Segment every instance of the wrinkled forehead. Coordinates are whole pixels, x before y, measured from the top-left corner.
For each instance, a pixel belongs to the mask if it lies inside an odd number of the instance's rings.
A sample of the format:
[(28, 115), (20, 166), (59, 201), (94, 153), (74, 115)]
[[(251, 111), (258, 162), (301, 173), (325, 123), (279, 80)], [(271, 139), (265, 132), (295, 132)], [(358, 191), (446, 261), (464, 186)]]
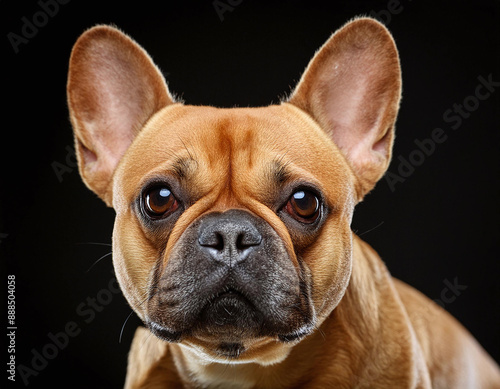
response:
[(126, 197), (135, 195), (131, 192), (141, 187), (144, 180), (161, 174), (171, 174), (180, 179), (196, 176), (196, 185), (200, 192), (211, 190), (215, 185), (228, 185), (236, 180), (240, 187), (258, 177), (275, 176), (269, 180), (282, 181), (299, 177), (327, 185), (333, 179), (348, 182), (350, 172), (344, 159), (337, 148), (328, 137), (310, 117), (294, 106), (285, 104), (261, 108), (240, 108), (224, 109), (176, 105), (168, 107), (157, 113), (146, 125), (128, 150), (117, 171), (115, 181), (125, 182), (129, 192)]

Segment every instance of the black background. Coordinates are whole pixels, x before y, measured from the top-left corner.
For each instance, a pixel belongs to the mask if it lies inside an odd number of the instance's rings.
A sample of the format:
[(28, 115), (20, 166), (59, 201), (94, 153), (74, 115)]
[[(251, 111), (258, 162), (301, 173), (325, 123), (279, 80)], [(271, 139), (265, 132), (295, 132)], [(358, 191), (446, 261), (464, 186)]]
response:
[[(67, 65), (72, 45), (81, 32), (98, 23), (114, 23), (144, 46), (164, 73), (171, 89), (191, 104), (254, 106), (276, 102), (294, 86), (311, 56), (333, 31), (355, 16), (385, 11), (384, 18), (399, 47), (403, 72), (403, 100), (397, 124), (397, 137), (390, 171), (398, 174), (399, 156), (406, 158), (417, 148), (414, 141), (430, 137), (434, 128), (442, 128), (449, 137), (403, 182), (396, 183), (394, 192), (384, 179), (357, 209), (352, 227), (378, 251), (393, 275), (411, 284), (433, 299), (440, 299), (448, 281), (468, 286), (455, 300), (445, 305), (499, 362), (500, 358), (499, 208), (499, 88), (476, 107), (455, 131), (443, 118), (444, 112), (475, 94), (479, 75), (499, 82), (499, 1), (449, 2), (399, 1), (399, 7), (388, 1), (307, 1), (259, 2), (244, 0), (220, 17), (211, 1), (124, 2), (70, 1), (44, 20), (45, 24), (15, 53), (7, 34), (21, 34), (25, 16), (30, 21), (42, 8), (36, 1), (0, 1), (2, 37), (2, 111), (0, 249), (4, 274), (16, 275), (16, 363), (31, 368), (35, 353), (51, 351), (49, 333), (58, 334), (72, 321), (80, 330), (42, 369), (28, 378), (30, 387), (114, 388), (123, 386), (127, 353), (136, 326), (140, 324), (134, 314), (125, 326), (120, 344), (120, 332), (130, 310), (121, 294), (112, 294), (108, 286), (113, 277), (110, 255), (93, 265), (110, 247), (93, 243), (110, 243), (114, 213), (83, 185), (66, 146), (72, 147), (72, 133), (68, 118), (65, 93)], [(108, 304), (93, 309), (95, 318), (77, 308), (98, 295)], [(67, 166), (59, 178), (53, 168)], [(16, 386), (24, 386), (18, 371)], [(8, 374), (2, 369), (2, 388)], [(396, 11), (388, 20), (388, 7)], [(7, 279), (4, 275), (2, 290), (6, 291)], [(7, 357), (6, 347), (0, 352)]]

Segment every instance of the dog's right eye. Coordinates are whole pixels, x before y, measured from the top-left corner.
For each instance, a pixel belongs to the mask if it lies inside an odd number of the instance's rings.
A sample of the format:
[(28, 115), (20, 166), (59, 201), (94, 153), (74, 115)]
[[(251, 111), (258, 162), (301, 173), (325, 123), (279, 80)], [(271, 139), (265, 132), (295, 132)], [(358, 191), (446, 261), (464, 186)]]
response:
[(159, 218), (167, 216), (174, 212), (178, 208), (179, 204), (177, 200), (172, 193), (168, 187), (162, 186), (158, 186), (147, 190), (143, 195), (143, 199), (144, 209), (148, 216), (155, 218)]
[(284, 207), (285, 211), (295, 219), (305, 224), (309, 224), (313, 223), (317, 220), (320, 215), (320, 201), (317, 196), (313, 193), (309, 191), (304, 190), (300, 190), (293, 193), (288, 202)]

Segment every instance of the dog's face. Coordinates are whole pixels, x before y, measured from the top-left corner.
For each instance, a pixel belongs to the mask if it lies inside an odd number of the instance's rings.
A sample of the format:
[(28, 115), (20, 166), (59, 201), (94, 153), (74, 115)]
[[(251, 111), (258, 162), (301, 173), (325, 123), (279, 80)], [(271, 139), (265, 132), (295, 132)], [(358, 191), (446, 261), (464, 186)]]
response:
[(350, 279), (352, 249), (350, 224), (354, 206), (372, 188), (388, 166), (400, 93), (399, 59), (391, 37), (385, 28), (371, 19), (359, 19), (342, 28), (318, 51), (288, 102), (263, 108), (219, 108), (187, 106), (173, 101), (161, 75), (145, 52), (134, 42), (116, 29), (103, 26), (86, 31), (75, 45), (70, 64), (68, 96), (81, 174), (87, 185), (117, 211), (113, 240), (113, 260), (120, 284), (129, 303), (154, 334), (169, 342), (180, 342), (214, 359), (256, 360), (262, 363), (274, 363), (286, 354), (287, 344), (296, 342), (313, 331), (341, 300)]
[[(195, 338), (221, 354), (235, 356), (248, 346), (247, 342), (266, 337), (290, 342), (309, 333), (316, 324), (317, 316), (329, 312), (342, 296), (350, 275), (350, 220), (355, 201), (350, 169), (338, 150), (312, 120), (295, 106), (285, 105), (258, 109), (220, 109), (175, 105), (164, 109), (147, 124), (124, 157), (115, 175), (113, 199), (117, 213), (114, 241), (115, 264), (132, 305), (155, 334), (169, 341)], [(302, 129), (291, 133), (290, 128)]]

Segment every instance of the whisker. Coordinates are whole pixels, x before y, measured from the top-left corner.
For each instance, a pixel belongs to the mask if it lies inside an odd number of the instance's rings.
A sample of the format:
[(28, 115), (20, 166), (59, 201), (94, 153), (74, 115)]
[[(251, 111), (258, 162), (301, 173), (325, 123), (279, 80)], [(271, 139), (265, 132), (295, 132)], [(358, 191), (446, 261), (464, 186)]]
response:
[(86, 272), (87, 273), (98, 263), (103, 259), (108, 256), (112, 255), (112, 252), (110, 252), (102, 256), (92, 264)]
[(107, 246), (111, 247), (113, 245), (110, 243), (92, 242), (78, 242), (77, 245), (100, 245)]
[(186, 144), (180, 135), (178, 135), (178, 138), (183, 145), (185, 150), (186, 150), (188, 154), (190, 159), (193, 159), (193, 156), (188, 148)]
[[(119, 343), (121, 343), (122, 337), (124, 330), (125, 326), (132, 315), (135, 311), (133, 309), (127, 317), (121, 329), (119, 339)], [(149, 293), (143, 300), (143, 301), (139, 303), (139, 307), (143, 304), (150, 299)]]
[(361, 237), (361, 236), (366, 234), (378, 228), (384, 224), (384, 221), (380, 222), (379, 224), (372, 228), (360, 234), (357, 235), (360, 237)]
[(144, 300), (138, 305), (140, 306), (145, 302), (150, 300), (158, 293), (159, 289), (159, 287), (157, 286), (150, 286), (147, 291), (144, 292)]
[(325, 340), (326, 342), (326, 335), (322, 329), (315, 324), (314, 326), (316, 331), (318, 331), (322, 337), (324, 341)]
[(127, 317), (123, 325), (122, 326), (120, 333), (119, 340), (119, 342), (121, 345), (122, 337), (124, 330), (125, 326), (130, 318), (134, 312), (133, 309)]

